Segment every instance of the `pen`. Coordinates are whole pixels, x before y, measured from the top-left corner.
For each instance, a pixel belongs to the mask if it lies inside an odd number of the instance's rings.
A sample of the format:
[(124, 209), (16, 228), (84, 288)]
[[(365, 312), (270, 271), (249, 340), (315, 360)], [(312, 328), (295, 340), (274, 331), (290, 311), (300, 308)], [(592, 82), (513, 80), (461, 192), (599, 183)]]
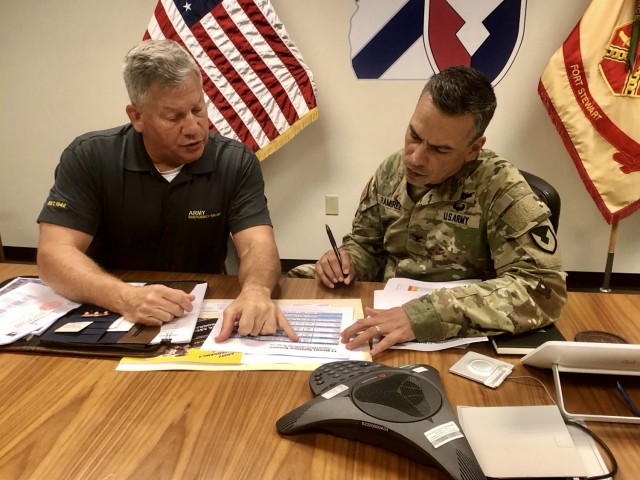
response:
[(331, 244), (333, 250), (340, 264), (340, 268), (344, 276), (344, 271), (342, 271), (342, 260), (334, 237), (330, 228), (327, 223), (325, 224), (328, 237)]

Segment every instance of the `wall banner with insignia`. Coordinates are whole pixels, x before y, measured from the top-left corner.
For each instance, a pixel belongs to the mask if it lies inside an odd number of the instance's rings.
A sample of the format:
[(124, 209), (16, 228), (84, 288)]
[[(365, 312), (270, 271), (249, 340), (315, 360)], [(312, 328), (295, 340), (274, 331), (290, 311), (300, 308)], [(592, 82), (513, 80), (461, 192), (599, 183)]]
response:
[(356, 10), (352, 17), (349, 38), (353, 71), (358, 79), (426, 79), (452, 65), (467, 65), (482, 71), (494, 86), (502, 79), (513, 63), (523, 39), (525, 22), (526, 0), (491, 1), (443, 0), (355, 0)]
[(592, 0), (581, 19), (558, 51), (553, 55), (540, 80), (538, 92), (570, 155), (588, 191), (608, 224), (616, 223), (640, 208), (640, 60), (638, 56), (638, 44), (640, 32), (639, 0)]

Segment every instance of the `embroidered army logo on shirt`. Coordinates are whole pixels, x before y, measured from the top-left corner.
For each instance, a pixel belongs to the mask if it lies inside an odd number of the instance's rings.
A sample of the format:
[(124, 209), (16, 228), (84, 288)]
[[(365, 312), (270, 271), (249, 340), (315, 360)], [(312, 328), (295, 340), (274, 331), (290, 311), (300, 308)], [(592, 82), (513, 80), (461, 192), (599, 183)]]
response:
[(213, 218), (220, 216), (222, 214), (219, 212), (208, 212), (205, 210), (190, 210), (187, 218), (191, 220), (199, 220)]
[(474, 228), (479, 228), (479, 217), (477, 216), (466, 215), (455, 212), (445, 211), (440, 213), (440, 219), (445, 221)]

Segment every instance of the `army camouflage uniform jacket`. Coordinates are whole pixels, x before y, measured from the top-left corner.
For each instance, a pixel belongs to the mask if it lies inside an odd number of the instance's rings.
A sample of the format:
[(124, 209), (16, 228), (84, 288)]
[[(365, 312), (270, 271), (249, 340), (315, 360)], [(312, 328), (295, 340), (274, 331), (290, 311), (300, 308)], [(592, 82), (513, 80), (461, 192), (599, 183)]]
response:
[(479, 336), (504, 332), (519, 333), (546, 325), (556, 320), (566, 300), (566, 274), (561, 271), (561, 260), (547, 206), (538, 199), (515, 167), (489, 150), (482, 150), (476, 160), (466, 163), (460, 172), (434, 187), (426, 189), (416, 204), (408, 194), (402, 166), (403, 150), (384, 160), (366, 187), (353, 222), (352, 233), (344, 237), (342, 248), (349, 252), (356, 279), (368, 281), (404, 277), (425, 281), (447, 281), (478, 278), (483, 281), (465, 286), (437, 290), (403, 305), (418, 341), (438, 341), (451, 337)]

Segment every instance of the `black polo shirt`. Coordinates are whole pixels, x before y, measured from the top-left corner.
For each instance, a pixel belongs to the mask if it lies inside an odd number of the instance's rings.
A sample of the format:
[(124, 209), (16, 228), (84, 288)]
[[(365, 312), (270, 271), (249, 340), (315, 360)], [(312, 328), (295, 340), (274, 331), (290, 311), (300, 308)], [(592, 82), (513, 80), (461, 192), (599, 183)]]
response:
[(89, 133), (77, 138), (63, 153), (55, 174), (55, 183), (37, 221), (56, 224), (84, 232), (94, 237), (87, 254), (105, 268), (117, 268), (218, 273), (222, 271), (229, 234), (257, 225), (271, 225), (264, 190), (264, 184), (259, 163), (253, 152), (239, 142), (211, 133), (202, 158), (185, 166), (170, 183), (157, 171), (145, 149), (141, 136), (129, 124), (115, 129)]

